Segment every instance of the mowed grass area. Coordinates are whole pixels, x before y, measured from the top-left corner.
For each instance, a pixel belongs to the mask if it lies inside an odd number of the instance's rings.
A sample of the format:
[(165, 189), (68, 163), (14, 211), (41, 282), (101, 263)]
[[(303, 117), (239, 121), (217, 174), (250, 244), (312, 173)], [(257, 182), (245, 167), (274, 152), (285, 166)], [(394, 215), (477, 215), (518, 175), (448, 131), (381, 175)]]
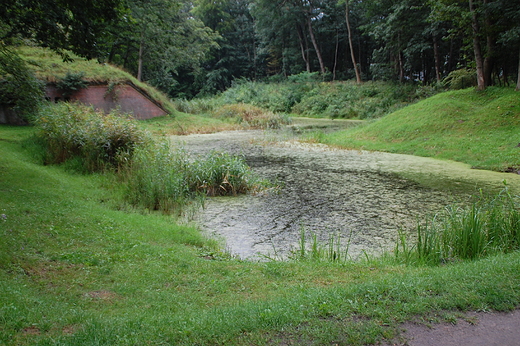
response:
[(466, 163), (476, 168), (500, 171), (520, 171), (520, 93), (511, 88), (492, 87), (481, 93), (473, 89), (445, 92), (399, 110), (391, 114), (355, 129), (315, 137), (321, 142), (342, 147), (410, 154), (452, 160)]
[(400, 322), (411, 319), (428, 321), (453, 320), (458, 313), (467, 310), (510, 310), (520, 305), (520, 254), (516, 252), (475, 261), (461, 261), (439, 267), (407, 266), (397, 263), (390, 258), (338, 263), (311, 260), (256, 263), (234, 259), (222, 252), (216, 242), (205, 238), (193, 227), (179, 224), (172, 216), (130, 209), (124, 205), (109, 176), (73, 174), (59, 167), (38, 165), (24, 144), (34, 130), (0, 125), (0, 344), (11, 345), (294, 345), (359, 345), (372, 344), (395, 336)]

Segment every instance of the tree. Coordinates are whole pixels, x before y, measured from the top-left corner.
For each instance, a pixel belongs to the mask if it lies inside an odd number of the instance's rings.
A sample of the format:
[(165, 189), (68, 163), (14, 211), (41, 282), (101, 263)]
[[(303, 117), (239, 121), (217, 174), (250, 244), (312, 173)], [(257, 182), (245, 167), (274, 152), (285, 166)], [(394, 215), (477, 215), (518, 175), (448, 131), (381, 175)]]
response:
[[(512, 63), (502, 56), (508, 56), (510, 49), (503, 43), (516, 44), (518, 36), (514, 34), (519, 22), (520, 2), (504, 0), (431, 0), (429, 5), (433, 8), (432, 19), (438, 21), (448, 21), (452, 24), (451, 36), (459, 35), (470, 45), (473, 51), (473, 62), (477, 72), (478, 89), (483, 90), (488, 86), (494, 84), (493, 73), (497, 75), (506, 74), (507, 70)], [(498, 66), (498, 62), (502, 62), (502, 66)], [(514, 33), (510, 37), (508, 33)]]
[(29, 38), (44, 46), (61, 53), (67, 58), (65, 50), (69, 50), (83, 57), (94, 58), (102, 55), (98, 43), (107, 32), (105, 28), (122, 18), (124, 11), (122, 0), (88, 0), (84, 1), (70, 0), (10, 0), (0, 6), (0, 21), (4, 29), (0, 38), (4, 43), (8, 44), (18, 37)]
[(3, 45), (0, 45), (0, 104), (11, 106), (14, 111), (23, 119), (28, 120), (31, 115), (35, 113), (43, 99), (43, 83), (36, 78), (26, 65), (25, 61), (16, 54)]
[(204, 24), (219, 34), (220, 36), (217, 42), (219, 46), (212, 48), (209, 54), (210, 58), (205, 63), (205, 74), (200, 77), (205, 79), (200, 87), (202, 93), (209, 93), (226, 90), (235, 78), (244, 78), (255, 79), (261, 74), (257, 50), (257, 40), (254, 27), (254, 20), (249, 10), (251, 0), (197, 0), (192, 13), (198, 18), (202, 20)]
[[(119, 22), (109, 30), (114, 34), (104, 43), (109, 54), (108, 58), (111, 63), (121, 65), (135, 75), (139, 80), (143, 80), (159, 88), (172, 96), (178, 96), (178, 90), (186, 87), (181, 85), (188, 75), (198, 74), (211, 48), (216, 46), (216, 40), (218, 36), (190, 13), (191, 5), (189, 1), (181, 2), (175, 2), (168, 0), (128, 0), (129, 12), (125, 21)], [(194, 84), (192, 80), (186, 84)]]
[(352, 61), (354, 68), (356, 76), (356, 80), (358, 84), (362, 82), (358, 64), (357, 63), (354, 50), (350, 20), (350, 11), (349, 4), (350, 0), (345, 0), (345, 14), (346, 24), (348, 32), (348, 38), (351, 56)]

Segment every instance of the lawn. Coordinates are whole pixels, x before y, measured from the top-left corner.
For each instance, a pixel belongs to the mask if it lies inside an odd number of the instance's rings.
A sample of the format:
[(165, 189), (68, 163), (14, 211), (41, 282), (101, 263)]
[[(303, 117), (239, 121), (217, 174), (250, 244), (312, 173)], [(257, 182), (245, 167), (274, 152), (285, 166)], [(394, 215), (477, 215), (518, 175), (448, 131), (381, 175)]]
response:
[(406, 266), (388, 258), (368, 258), (364, 261), (335, 263), (310, 260), (260, 263), (237, 260), (225, 253), (215, 241), (205, 237), (194, 227), (181, 224), (172, 216), (131, 208), (122, 202), (119, 192), (109, 175), (70, 173), (62, 167), (40, 165), (28, 149), (27, 141), (34, 129), (0, 126), (0, 302), (0, 343), (8, 345), (217, 345), (322, 344), (357, 345), (370, 344), (395, 336), (400, 322), (411, 319), (448, 320), (464, 310), (508, 310), (520, 305), (520, 254), (516, 252), (475, 261), (458, 261), (442, 266)]

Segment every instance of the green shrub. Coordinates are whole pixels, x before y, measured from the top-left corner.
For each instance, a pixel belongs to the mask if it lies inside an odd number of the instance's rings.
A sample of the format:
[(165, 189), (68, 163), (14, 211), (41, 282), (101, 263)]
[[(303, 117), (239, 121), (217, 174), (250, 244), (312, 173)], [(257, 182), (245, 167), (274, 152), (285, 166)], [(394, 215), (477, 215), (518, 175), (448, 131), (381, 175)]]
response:
[(37, 79), (28, 67), (24, 60), (1, 44), (0, 45), (0, 104), (11, 106), (18, 116), (27, 121), (32, 120), (32, 116), (38, 112), (42, 102), (44, 94), (43, 90), (44, 86), (43, 82)]
[(123, 115), (116, 111), (106, 115), (95, 111), (91, 108), (84, 105), (65, 103), (49, 104), (42, 110), (35, 123), (38, 127), (37, 138), (42, 144), (45, 149), (45, 155), (43, 159), (45, 164), (59, 164), (74, 159), (82, 162), (82, 168), (89, 172), (93, 172), (115, 167), (122, 164), (130, 159), (136, 147), (144, 143), (148, 140), (147, 136), (130, 117)]
[(266, 111), (258, 107), (247, 104), (231, 104), (229, 105), (225, 105), (217, 109), (214, 113), (217, 118), (224, 118), (231, 119), (238, 123), (250, 128), (271, 128), (269, 129), (279, 128), (281, 124), (285, 124), (289, 122), (289, 118), (285, 115), (281, 114), (276, 114), (270, 111)]
[(66, 97), (71, 95), (78, 90), (83, 89), (88, 87), (88, 81), (84, 80), (85, 72), (70, 72), (69, 70), (63, 78), (56, 83), (56, 87), (64, 93), (62, 94)]
[(477, 82), (476, 71), (471, 69), (461, 69), (450, 72), (448, 75), (443, 81), (443, 84), (453, 90), (463, 89), (476, 86)]
[(214, 110), (218, 105), (218, 99), (202, 98), (190, 100), (183, 99), (179, 99), (174, 101), (174, 106), (176, 110), (184, 113), (193, 114), (203, 114), (208, 113)]

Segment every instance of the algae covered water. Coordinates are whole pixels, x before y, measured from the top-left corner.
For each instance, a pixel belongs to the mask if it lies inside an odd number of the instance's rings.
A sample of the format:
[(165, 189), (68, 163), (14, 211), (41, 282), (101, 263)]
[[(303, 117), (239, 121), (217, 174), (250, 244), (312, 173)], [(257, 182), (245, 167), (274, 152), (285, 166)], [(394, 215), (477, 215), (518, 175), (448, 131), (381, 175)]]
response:
[(174, 138), (188, 151), (200, 153), (216, 150), (245, 156), (246, 161), (260, 177), (279, 183), (280, 188), (277, 192), (269, 191), (255, 195), (209, 198), (202, 209), (194, 216), (195, 221), (204, 232), (221, 239), (232, 254), (245, 259), (286, 258), (299, 248), (303, 232), (308, 240), (325, 245), (332, 240), (341, 242), (341, 249), (348, 249), (349, 255), (354, 259), (365, 253), (376, 254), (393, 248), (398, 238), (399, 229), (413, 235), (418, 222), (428, 219), (447, 205), (455, 203), (465, 203), (481, 189), (498, 190), (503, 186), (502, 182), (505, 178), (513, 186), (520, 186), (520, 176), (493, 172), (473, 170), (462, 164), (412, 156), (375, 152), (333, 149), (323, 145), (302, 143), (278, 133), (258, 131), (235, 131), (204, 135), (193, 135)]

